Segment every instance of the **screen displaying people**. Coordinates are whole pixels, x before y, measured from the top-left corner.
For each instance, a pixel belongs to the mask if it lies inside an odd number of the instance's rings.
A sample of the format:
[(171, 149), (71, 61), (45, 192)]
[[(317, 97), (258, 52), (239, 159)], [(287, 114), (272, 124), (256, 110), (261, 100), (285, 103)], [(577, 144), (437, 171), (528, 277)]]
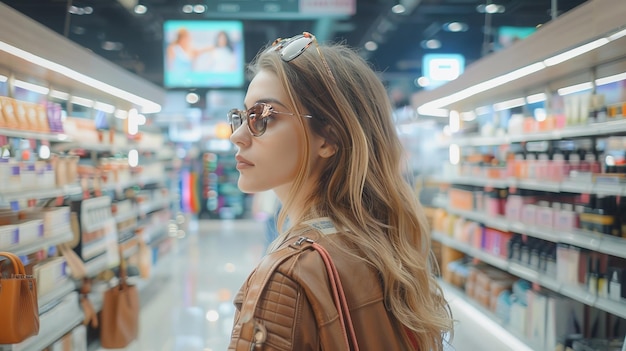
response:
[(167, 21), (164, 27), (165, 35), (164, 56), (164, 84), (165, 88), (212, 87), (220, 88), (227, 87), (240, 87), (243, 83), (244, 76), (243, 69), (243, 50), (242, 23), (235, 21)]

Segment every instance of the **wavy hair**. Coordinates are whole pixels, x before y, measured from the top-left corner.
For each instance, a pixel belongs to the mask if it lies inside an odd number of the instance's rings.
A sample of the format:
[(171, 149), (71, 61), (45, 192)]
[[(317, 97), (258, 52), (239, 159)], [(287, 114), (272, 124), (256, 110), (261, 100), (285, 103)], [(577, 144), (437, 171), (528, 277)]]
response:
[[(435, 278), (436, 261), (432, 260), (429, 231), (424, 213), (412, 188), (403, 176), (403, 149), (392, 119), (392, 107), (385, 88), (375, 72), (354, 50), (343, 44), (320, 45), (320, 49), (332, 70), (333, 81), (317, 51), (313, 46), (287, 64), (273, 51), (262, 50), (248, 67), (252, 74), (264, 69), (277, 75), (298, 113), (306, 110), (314, 119), (297, 119), (302, 124), (304, 153), (308, 154), (308, 133), (319, 134), (336, 147), (336, 154), (328, 160), (320, 176), (316, 190), (309, 194), (303, 220), (323, 216), (330, 217), (338, 227), (347, 229), (345, 239), (360, 252), (360, 257), (377, 270), (382, 281), (387, 307), (400, 323), (412, 331), (416, 337), (419, 350), (443, 350), (445, 334), (453, 334), (453, 322), (449, 307)], [(278, 218), (278, 227), (282, 228), (295, 198), (302, 195), (302, 190), (309, 173), (306, 157), (302, 157), (302, 164)], [(274, 249), (290, 235), (288, 231), (281, 233), (269, 249)]]

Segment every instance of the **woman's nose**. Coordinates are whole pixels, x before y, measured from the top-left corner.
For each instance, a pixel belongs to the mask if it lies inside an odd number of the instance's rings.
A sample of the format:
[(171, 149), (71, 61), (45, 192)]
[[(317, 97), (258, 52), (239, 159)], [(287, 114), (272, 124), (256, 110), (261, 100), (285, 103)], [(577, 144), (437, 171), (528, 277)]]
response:
[(233, 132), (230, 137), (230, 141), (234, 144), (239, 146), (243, 145), (247, 145), (250, 142), (251, 136), (247, 129), (246, 122), (244, 122), (235, 130)]

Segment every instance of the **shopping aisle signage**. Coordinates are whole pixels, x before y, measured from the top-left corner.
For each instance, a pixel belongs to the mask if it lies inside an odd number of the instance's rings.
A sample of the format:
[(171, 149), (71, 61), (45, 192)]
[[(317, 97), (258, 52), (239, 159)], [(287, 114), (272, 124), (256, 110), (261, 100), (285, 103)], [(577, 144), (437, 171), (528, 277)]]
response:
[(465, 64), (464, 56), (459, 54), (426, 54), (423, 58), (423, 76), (428, 79), (429, 83), (426, 89), (432, 89), (445, 83), (456, 79), (463, 73)]
[(227, 1), (206, 1), (207, 10), (206, 13), (212, 17), (216, 15), (225, 17), (232, 16), (238, 19), (251, 19), (263, 17), (266, 19), (269, 14), (279, 15), (288, 14), (292, 19), (294, 15), (309, 18), (323, 16), (347, 16), (354, 15), (356, 11), (356, 0), (350, 0), (268, 0), (264, 1), (252, 0), (229, 0)]

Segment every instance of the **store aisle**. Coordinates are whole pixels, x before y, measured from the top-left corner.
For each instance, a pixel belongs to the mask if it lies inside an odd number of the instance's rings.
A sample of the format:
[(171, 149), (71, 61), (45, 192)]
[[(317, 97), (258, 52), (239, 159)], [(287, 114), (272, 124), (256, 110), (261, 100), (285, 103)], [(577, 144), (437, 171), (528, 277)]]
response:
[[(127, 349), (131, 351), (225, 351), (227, 347), (233, 320), (234, 308), (232, 304), (233, 296), (263, 254), (265, 246), (264, 226), (254, 221), (225, 221), (199, 221), (196, 230), (190, 230), (185, 239), (179, 241), (170, 255), (158, 268), (154, 283), (142, 296), (141, 326), (140, 339)], [(454, 346), (457, 351), (492, 350), (504, 351), (516, 349), (503, 346), (501, 341), (486, 331), (476, 330), (476, 323), (472, 323), (472, 311), (460, 305), (457, 297), (449, 296), (455, 317), (464, 319), (457, 326)]]

